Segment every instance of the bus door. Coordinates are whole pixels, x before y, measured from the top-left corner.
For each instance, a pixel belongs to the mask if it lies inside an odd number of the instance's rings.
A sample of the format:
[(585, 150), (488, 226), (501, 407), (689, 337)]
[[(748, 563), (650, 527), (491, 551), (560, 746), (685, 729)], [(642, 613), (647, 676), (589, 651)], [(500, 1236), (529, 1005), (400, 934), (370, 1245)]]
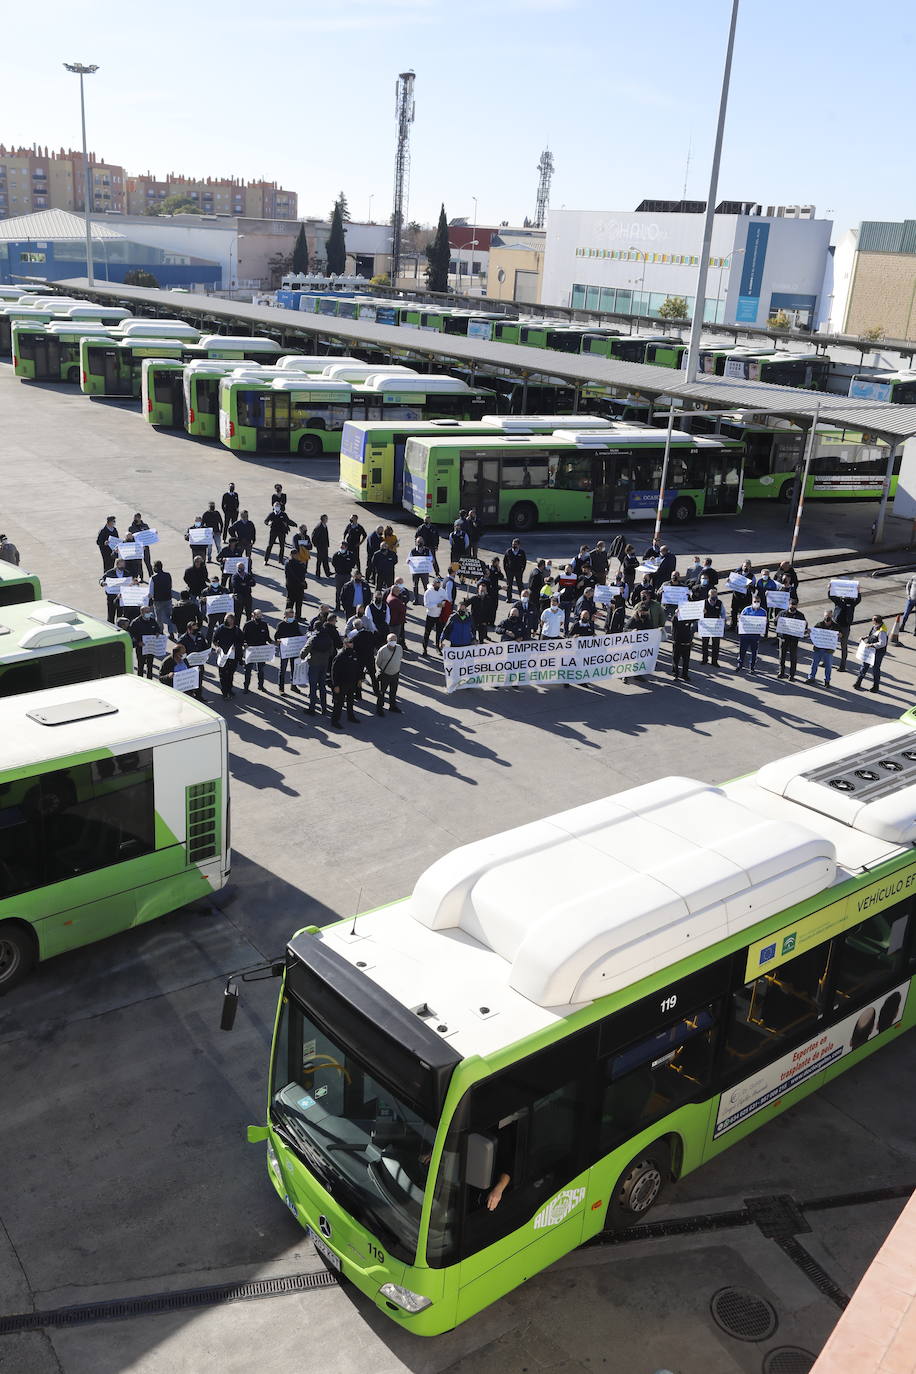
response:
[(626, 453), (614, 453), (594, 458), (593, 518), (597, 520), (622, 521), (627, 518), (631, 480), (630, 454)]
[(403, 494), (405, 455), (407, 436), (396, 436), (393, 442), (394, 459), (393, 476), (393, 502), (400, 506)]
[(110, 396), (131, 394), (131, 383), (132, 361), (121, 372), (121, 356), (116, 346), (103, 352), (103, 393)]
[(499, 460), (468, 457), (462, 457), (459, 500), (460, 509), (476, 509), (484, 523), (494, 523), (498, 520), (499, 498)]
[(274, 452), (288, 452), (290, 445), (290, 393), (280, 392), (272, 392), (257, 397), (259, 412), (257, 430), (257, 451)]
[(183, 377), (181, 372), (167, 374), (159, 378), (156, 383), (156, 400), (171, 405), (171, 423), (173, 427), (184, 427), (184, 396)]
[(691, 466), (699, 469), (702, 464), (702, 474), (698, 483), (704, 490), (704, 513), (732, 513), (738, 510), (741, 488), (742, 456), (738, 449), (709, 450), (701, 449), (690, 460)]

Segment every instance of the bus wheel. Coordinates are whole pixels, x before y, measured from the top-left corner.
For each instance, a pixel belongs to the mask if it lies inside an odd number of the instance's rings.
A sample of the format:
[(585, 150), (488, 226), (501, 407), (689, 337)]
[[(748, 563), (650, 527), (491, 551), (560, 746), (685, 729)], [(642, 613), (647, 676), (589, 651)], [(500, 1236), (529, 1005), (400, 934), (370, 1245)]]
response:
[(521, 533), (533, 530), (537, 523), (537, 509), (531, 502), (521, 502), (512, 507), (509, 513), (507, 523), (512, 532)]
[(679, 498), (672, 503), (669, 513), (669, 518), (673, 524), (684, 524), (694, 518), (695, 514), (695, 506), (692, 500), (688, 498)]
[(790, 503), (793, 498), (796, 484), (794, 479), (788, 479), (781, 484), (778, 498), (781, 503), (786, 504)]
[(79, 369), (75, 367), (68, 369), (66, 378), (66, 382), (70, 384), (78, 384), (80, 379), (79, 376)]
[(656, 1142), (634, 1158), (622, 1172), (616, 1184), (607, 1208), (605, 1230), (617, 1230), (638, 1224), (655, 1204), (662, 1192), (670, 1172), (670, 1157), (668, 1148), (664, 1142)]
[(35, 950), (31, 936), (24, 928), (13, 922), (2, 922), (0, 926), (0, 993), (6, 992), (22, 980), (30, 971), (35, 961)]
[(323, 447), (320, 439), (315, 435), (305, 435), (300, 439), (298, 447), (298, 452), (300, 456), (311, 457), (321, 456), (323, 452)]

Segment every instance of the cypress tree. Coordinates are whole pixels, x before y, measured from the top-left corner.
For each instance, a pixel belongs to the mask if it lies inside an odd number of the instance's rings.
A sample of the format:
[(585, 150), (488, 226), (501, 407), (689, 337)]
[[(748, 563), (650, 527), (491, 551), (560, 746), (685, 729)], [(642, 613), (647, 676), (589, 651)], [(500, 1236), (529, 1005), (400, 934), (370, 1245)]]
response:
[(427, 285), (431, 291), (444, 293), (448, 291), (448, 275), (451, 250), (449, 239), (449, 227), (443, 203), (441, 207), (435, 238), (427, 247), (428, 266), (427, 271)]
[(292, 258), (292, 270), (297, 273), (307, 274), (309, 269), (309, 255), (304, 223), (300, 224), (298, 235), (294, 246)]
[(346, 249), (342, 210), (339, 200), (335, 204), (331, 220), (330, 231), (326, 246), (327, 271), (329, 275), (333, 274), (340, 275), (346, 272)]

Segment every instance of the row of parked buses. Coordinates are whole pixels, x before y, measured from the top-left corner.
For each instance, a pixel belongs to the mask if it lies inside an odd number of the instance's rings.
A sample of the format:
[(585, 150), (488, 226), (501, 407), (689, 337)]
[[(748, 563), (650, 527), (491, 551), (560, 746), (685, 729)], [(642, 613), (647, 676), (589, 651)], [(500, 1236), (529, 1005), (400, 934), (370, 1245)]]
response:
[[(616, 398), (604, 387), (589, 384), (577, 390), (556, 378), (533, 383), (464, 366), (425, 375), (385, 359), (285, 353), (273, 338), (206, 335), (181, 320), (135, 320), (122, 309), (33, 296), (30, 300), (0, 303), (0, 340), (6, 327), (15, 373), (25, 381), (76, 382), (89, 396), (139, 399), (145, 419), (155, 427), (179, 429), (243, 453), (284, 453), (315, 457), (341, 452), (341, 483), (361, 500), (403, 503), (416, 513), (421, 487), (427, 507), (455, 513), (476, 491), (479, 510), (520, 530), (541, 522), (571, 518), (564, 512), (584, 502), (531, 494), (538, 487), (553, 494), (564, 481), (589, 494), (587, 519), (636, 519), (656, 509), (661, 465), (657, 426), (667, 422), (664, 401)], [(663, 504), (663, 513), (683, 522), (703, 513), (737, 511), (743, 498), (790, 500), (803, 457), (803, 431), (765, 416), (712, 417), (686, 412), (680, 419), (674, 447), (690, 457), (672, 464)], [(455, 460), (467, 476), (438, 486), (452, 494), (439, 503), (434, 482), (415, 476), (405, 500), (404, 479), (406, 441), (437, 421), (484, 424), (499, 435), (505, 417), (522, 415), (529, 434), (582, 425), (583, 413), (616, 422), (617, 448), (628, 450), (609, 467), (571, 470), (551, 456), (519, 473), (525, 496), (512, 496), (512, 466), (493, 468), (494, 454), (465, 454)], [(824, 427), (819, 428), (806, 496), (879, 497), (886, 468), (886, 448), (867, 434)], [(691, 435), (715, 439), (721, 444), (698, 443)], [(363, 454), (367, 434), (387, 436), (372, 440)], [(380, 444), (388, 455), (378, 461)]]
[(192, 697), (134, 674), (131, 637), (115, 626), (42, 598), (39, 577), (0, 561), (0, 994), (11, 989), (40, 961), (144, 923), (207, 895), (225, 885), (229, 871), (229, 805), (226, 727), (221, 717)]

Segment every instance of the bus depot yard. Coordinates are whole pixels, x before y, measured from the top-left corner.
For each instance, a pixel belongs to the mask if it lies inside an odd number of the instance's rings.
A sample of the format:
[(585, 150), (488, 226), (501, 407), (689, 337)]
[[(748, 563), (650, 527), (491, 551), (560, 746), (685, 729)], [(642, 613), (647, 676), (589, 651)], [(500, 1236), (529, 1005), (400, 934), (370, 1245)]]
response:
[[(281, 955), (293, 931), (374, 910), (410, 894), (419, 875), (458, 847), (672, 775), (717, 785), (799, 750), (895, 720), (912, 705), (916, 658), (909, 635), (886, 659), (886, 691), (877, 698), (781, 691), (775, 684), (712, 674), (690, 692), (667, 687), (555, 690), (444, 695), (440, 670), (411, 657), (404, 673), (404, 716), (363, 737), (311, 730), (298, 711), (256, 694), (227, 712), (232, 786), (232, 885), (186, 910), (49, 962), (0, 1005), (4, 1066), (0, 1128), (6, 1183), (0, 1208), (0, 1370), (77, 1372), (251, 1370), (265, 1361), (325, 1370), (502, 1371), (759, 1371), (779, 1352), (818, 1351), (916, 1180), (916, 1085), (908, 1038), (894, 1040), (670, 1187), (642, 1231), (572, 1252), (449, 1333), (424, 1341), (384, 1316), (349, 1283), (338, 1284), (275, 1194), (261, 1144), (246, 1144), (246, 1125), (263, 1124), (277, 981), (247, 982), (233, 1035), (218, 1029), (225, 976)], [(186, 524), (233, 480), (256, 521), (263, 518), (274, 481), (284, 480), (291, 517), (312, 524), (326, 511), (335, 537), (355, 507), (339, 487), (336, 457), (303, 464), (288, 455), (239, 455), (175, 432), (155, 433), (121, 402), (91, 401), (69, 387), (20, 386), (6, 365), (0, 368), (0, 417), (4, 438), (3, 527), (50, 598), (99, 615), (103, 607), (95, 533), (106, 514), (144, 513), (179, 577)], [(875, 505), (827, 503), (807, 512), (802, 534), (802, 606), (818, 611), (831, 574), (856, 572), (864, 579), (860, 621), (900, 609), (905, 570), (869, 580), (880, 560), (866, 552)], [(749, 506), (738, 516), (671, 533), (675, 552), (710, 554), (722, 568), (784, 556), (789, 534), (785, 507)], [(578, 547), (580, 530), (555, 528), (525, 536), (530, 556), (560, 556)], [(552, 892), (600, 877), (610, 858), (596, 857), (593, 872), (563, 861), (538, 873)], [(281, 578), (256, 563), (255, 602), (273, 617), (284, 601)], [(508, 532), (490, 532), (483, 549), (502, 552)], [(386, 509), (404, 544), (412, 525)], [(881, 845), (862, 841), (863, 862), (876, 862)], [(313, 581), (308, 605), (325, 594)]]

